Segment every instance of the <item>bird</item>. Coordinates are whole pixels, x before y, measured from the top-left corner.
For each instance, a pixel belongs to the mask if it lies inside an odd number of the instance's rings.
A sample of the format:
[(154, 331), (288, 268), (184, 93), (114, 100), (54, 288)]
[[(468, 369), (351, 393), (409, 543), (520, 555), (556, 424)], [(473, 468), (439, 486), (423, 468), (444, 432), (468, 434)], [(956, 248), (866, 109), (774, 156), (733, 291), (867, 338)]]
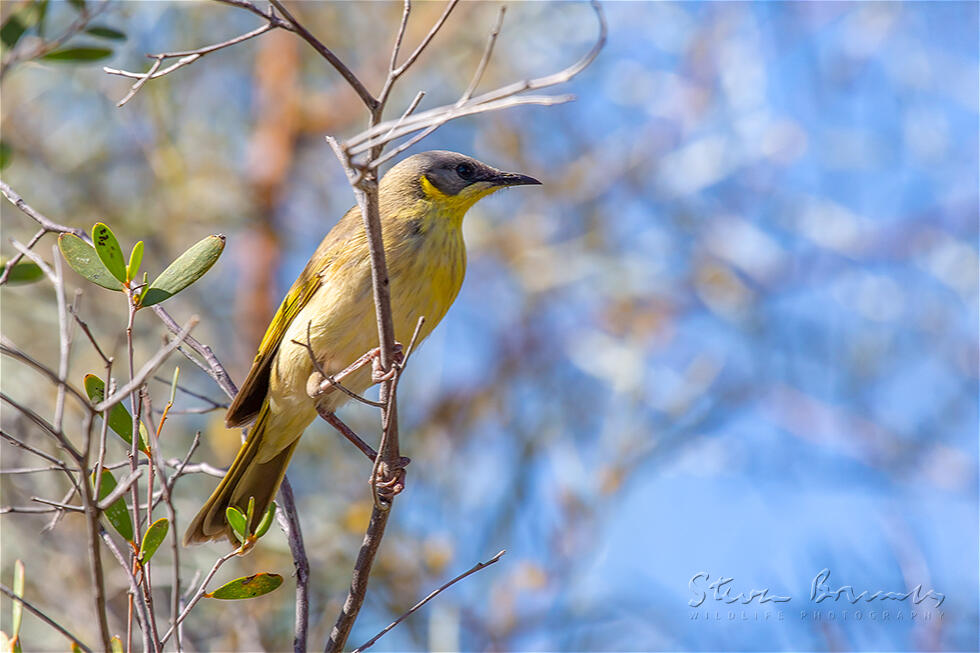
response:
[[(353, 206), (329, 231), (285, 296), (260, 343), (248, 375), (228, 409), (225, 420), (229, 428), (252, 424), (245, 441), (223, 479), (186, 529), (184, 546), (227, 538), (234, 546), (238, 544), (225, 515), (231, 505), (245, 513), (250, 500), (254, 500), (251, 533), (274, 499), (301, 436), (319, 412), (331, 414), (351, 398), (324, 380), (323, 373), (333, 376), (379, 346), (368, 242), (359, 207)], [(457, 152), (434, 150), (409, 156), (392, 167), (379, 181), (379, 208), (388, 274), (395, 340), (404, 342), (413, 336), (421, 316), (425, 318), (416, 338), (423, 341), (447, 313), (463, 283), (467, 258), (461, 229), (465, 214), (479, 200), (505, 187), (541, 184), (531, 176), (503, 171)], [(357, 395), (365, 392), (378, 378), (367, 365), (344, 377), (343, 386)]]

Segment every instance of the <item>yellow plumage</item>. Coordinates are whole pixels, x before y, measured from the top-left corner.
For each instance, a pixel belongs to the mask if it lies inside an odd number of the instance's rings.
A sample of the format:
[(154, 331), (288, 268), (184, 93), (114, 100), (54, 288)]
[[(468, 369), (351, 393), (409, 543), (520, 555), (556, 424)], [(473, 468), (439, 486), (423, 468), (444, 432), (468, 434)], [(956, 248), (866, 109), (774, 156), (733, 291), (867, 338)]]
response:
[[(378, 345), (367, 239), (358, 208), (348, 211), (324, 239), (285, 298), (260, 345), (251, 370), (225, 418), (231, 427), (255, 420), (247, 439), (224, 479), (189, 526), (184, 539), (186, 544), (232, 536), (224, 517), (227, 506), (246, 507), (250, 497), (255, 497), (254, 521), (259, 519), (273, 499), (299, 437), (317, 415), (317, 407), (332, 413), (349, 399), (339, 390), (310, 397), (319, 380), (304, 344), (308, 338), (322, 368), (333, 375)], [(389, 273), (395, 339), (408, 343), (420, 316), (425, 316), (420, 341), (441, 321), (459, 292), (465, 272), (466, 256), (461, 227), (465, 212), (481, 198), (505, 186), (540, 183), (530, 177), (502, 172), (458, 153), (435, 151), (413, 156), (396, 165), (380, 182), (379, 198), (384, 246)], [(344, 386), (362, 394), (372, 383), (369, 365), (344, 378)]]

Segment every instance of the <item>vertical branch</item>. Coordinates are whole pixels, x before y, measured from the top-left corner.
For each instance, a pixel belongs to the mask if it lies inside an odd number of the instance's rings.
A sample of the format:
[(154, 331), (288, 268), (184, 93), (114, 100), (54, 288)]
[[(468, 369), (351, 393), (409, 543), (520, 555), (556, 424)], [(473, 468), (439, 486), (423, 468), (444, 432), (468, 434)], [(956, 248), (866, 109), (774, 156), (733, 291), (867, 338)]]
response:
[(308, 601), (308, 591), (309, 567), (291, 485), (285, 477), (279, 491), (279, 500), (283, 511), (277, 511), (277, 518), (287, 537), (294, 563), (296, 575), (295, 619), (293, 648), (295, 653), (306, 653), (307, 647), (309, 606)]
[[(107, 620), (105, 590), (104, 569), (101, 556), (100, 539), (100, 511), (96, 499), (93, 495), (94, 488), (85, 476), (84, 471), (80, 480), (82, 500), (86, 518), (89, 554), (93, 584), (95, 589), (94, 596), (95, 607), (103, 649), (107, 651), (111, 650), (111, 638)], [(91, 413), (87, 413), (85, 423), (86, 440), (90, 440), (93, 420)], [(87, 470), (88, 466), (88, 455), (77, 460), (82, 470)]]

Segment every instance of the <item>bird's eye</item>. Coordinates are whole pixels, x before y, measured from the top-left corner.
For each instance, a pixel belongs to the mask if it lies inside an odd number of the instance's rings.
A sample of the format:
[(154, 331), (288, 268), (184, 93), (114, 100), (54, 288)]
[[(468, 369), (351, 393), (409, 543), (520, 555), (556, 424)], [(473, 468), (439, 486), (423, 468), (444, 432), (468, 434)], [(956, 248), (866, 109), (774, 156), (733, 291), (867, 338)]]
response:
[(455, 170), (459, 177), (465, 180), (467, 180), (471, 178), (474, 172), (473, 166), (467, 163), (462, 163), (456, 166)]

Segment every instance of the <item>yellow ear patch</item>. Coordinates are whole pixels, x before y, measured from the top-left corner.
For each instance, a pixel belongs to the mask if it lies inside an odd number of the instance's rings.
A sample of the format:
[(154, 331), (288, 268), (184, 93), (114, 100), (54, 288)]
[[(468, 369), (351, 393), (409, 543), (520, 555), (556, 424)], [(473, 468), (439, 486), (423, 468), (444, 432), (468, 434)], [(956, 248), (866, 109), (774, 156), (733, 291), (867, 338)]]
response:
[(464, 213), (480, 199), (499, 189), (501, 187), (478, 183), (465, 187), (457, 195), (448, 195), (440, 190), (423, 174), (420, 178), (420, 185), (427, 198), (441, 208), (453, 214), (458, 214), (458, 218), (461, 222)]
[(450, 199), (450, 197), (435, 187), (424, 173), (420, 178), (420, 185), (425, 195), (430, 199), (438, 201), (445, 201)]

